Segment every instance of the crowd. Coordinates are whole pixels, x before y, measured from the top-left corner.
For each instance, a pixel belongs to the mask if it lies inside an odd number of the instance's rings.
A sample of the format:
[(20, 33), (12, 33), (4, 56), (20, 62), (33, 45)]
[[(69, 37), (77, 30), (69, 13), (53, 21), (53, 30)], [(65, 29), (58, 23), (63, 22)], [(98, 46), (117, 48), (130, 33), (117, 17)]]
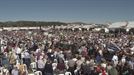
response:
[(66, 31), (62, 30), (42, 31), (31, 31), (25, 30), (27, 31), (1, 31), (0, 34), (0, 75), (30, 75), (28, 74), (32, 73), (35, 75), (134, 75), (134, 35), (119, 33), (112, 34), (110, 33), (103, 33), (87, 31), (69, 31), (71, 30)]

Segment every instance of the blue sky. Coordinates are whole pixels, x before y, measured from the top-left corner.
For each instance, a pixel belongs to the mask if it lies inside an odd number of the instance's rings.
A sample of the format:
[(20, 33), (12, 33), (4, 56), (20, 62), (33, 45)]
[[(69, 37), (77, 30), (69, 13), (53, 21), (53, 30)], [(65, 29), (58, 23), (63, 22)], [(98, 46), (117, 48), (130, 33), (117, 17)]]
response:
[(48, 21), (56, 21), (71, 22), (75, 22), (75, 21), (79, 22), (96, 23), (114, 22), (119, 21), (123, 21), (127, 20), (132, 21), (134, 20), (134, 0), (0, 0), (0, 21), (11, 21), (26, 20)]

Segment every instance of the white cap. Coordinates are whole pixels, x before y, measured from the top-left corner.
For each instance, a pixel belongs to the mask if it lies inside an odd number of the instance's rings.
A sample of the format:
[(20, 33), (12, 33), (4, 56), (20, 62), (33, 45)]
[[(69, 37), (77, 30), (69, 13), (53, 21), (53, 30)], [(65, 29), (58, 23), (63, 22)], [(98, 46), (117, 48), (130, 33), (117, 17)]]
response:
[(134, 53), (132, 50), (131, 54), (133, 55)]
[(75, 58), (72, 59), (75, 61), (77, 61), (77, 59)]
[(48, 53), (49, 51), (51, 54), (52, 50), (53, 49), (48, 49)]

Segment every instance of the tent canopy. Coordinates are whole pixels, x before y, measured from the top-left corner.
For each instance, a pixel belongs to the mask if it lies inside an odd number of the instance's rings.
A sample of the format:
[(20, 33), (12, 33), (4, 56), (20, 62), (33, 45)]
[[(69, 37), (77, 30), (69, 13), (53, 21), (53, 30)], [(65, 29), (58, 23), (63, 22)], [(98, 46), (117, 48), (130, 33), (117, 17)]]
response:
[(134, 28), (134, 21), (130, 21), (132, 22), (128, 22), (128, 24), (127, 28)]
[(116, 23), (111, 23), (113, 24), (109, 25), (109, 28), (120, 28), (124, 26), (126, 26), (127, 22), (114, 22)]

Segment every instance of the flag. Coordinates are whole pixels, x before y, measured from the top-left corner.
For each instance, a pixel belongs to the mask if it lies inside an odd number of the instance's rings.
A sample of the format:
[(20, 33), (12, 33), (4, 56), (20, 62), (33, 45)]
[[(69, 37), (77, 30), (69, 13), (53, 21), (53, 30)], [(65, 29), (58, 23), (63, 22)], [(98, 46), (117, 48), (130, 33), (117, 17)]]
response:
[(108, 52), (109, 51), (117, 51), (122, 49), (118, 48), (120, 47), (116, 45), (118, 44), (111, 42), (107, 45)]

